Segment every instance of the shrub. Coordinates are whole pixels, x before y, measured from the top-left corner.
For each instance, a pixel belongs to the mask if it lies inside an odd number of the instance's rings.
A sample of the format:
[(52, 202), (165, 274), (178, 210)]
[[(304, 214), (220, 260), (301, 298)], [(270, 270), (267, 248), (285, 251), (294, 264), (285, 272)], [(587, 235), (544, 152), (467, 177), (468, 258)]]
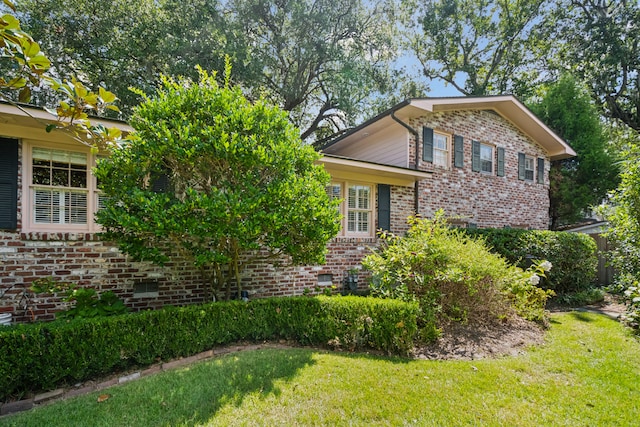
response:
[(510, 265), (505, 259), (489, 251), (482, 240), (473, 239), (460, 230), (449, 228), (443, 215), (440, 211), (433, 220), (409, 218), (411, 227), (406, 237), (398, 237), (387, 233), (381, 236), (384, 243), (381, 249), (363, 259), (363, 266), (373, 272), (372, 291), (375, 296), (398, 298), (407, 301), (418, 301), (422, 310), (419, 325), (425, 338), (435, 338), (438, 326), (446, 321), (483, 322), (509, 316), (515, 311), (524, 317), (542, 320), (547, 293), (537, 288), (530, 279), (534, 274)]
[(512, 263), (522, 268), (527, 268), (532, 259), (551, 261), (553, 268), (547, 275), (546, 279), (539, 285), (545, 289), (552, 289), (558, 294), (564, 294), (587, 290), (592, 287), (597, 275), (597, 246), (594, 240), (587, 235), (578, 233), (532, 230), (508, 229), (466, 229), (466, 233), (473, 237), (482, 236), (490, 250), (502, 256)]
[(156, 361), (189, 356), (216, 346), (241, 340), (260, 341), (274, 339), (294, 340), (301, 344), (325, 345), (332, 344), (351, 350), (370, 348), (388, 353), (405, 354), (412, 348), (416, 329), (417, 305), (396, 301), (357, 297), (330, 297), (320, 296), (314, 298), (302, 297), (254, 300), (248, 303), (237, 301), (166, 309), (119, 316), (78, 319), (7, 327), (0, 330), (0, 399), (32, 391), (47, 390), (66, 383), (75, 383), (130, 367), (147, 365)]

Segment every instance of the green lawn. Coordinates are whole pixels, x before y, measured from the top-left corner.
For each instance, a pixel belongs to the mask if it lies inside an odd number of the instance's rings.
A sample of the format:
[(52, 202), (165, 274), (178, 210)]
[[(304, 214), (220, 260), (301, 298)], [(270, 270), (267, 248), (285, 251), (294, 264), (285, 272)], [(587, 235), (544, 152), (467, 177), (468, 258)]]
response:
[[(403, 359), (332, 353), (304, 349), (247, 351), (163, 373), (106, 390), (0, 419), (0, 426), (117, 426), (246, 425), (282, 426), (299, 425), (390, 425), (448, 426), (469, 425), (540, 426), (544, 425), (579, 426), (636, 426), (640, 421), (640, 344), (618, 323), (604, 316), (590, 313), (554, 314), (546, 344), (518, 357), (479, 361), (411, 361)], [(97, 396), (106, 393), (112, 396), (106, 401), (98, 404)]]

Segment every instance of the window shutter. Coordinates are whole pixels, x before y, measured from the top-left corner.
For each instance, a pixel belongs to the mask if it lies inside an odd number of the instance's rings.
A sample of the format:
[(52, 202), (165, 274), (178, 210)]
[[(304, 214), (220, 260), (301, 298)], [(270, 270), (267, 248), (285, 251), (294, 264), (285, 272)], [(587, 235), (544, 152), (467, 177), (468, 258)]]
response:
[(390, 231), (390, 223), (391, 219), (390, 210), (390, 198), (391, 194), (390, 189), (390, 185), (382, 184), (378, 184), (377, 188), (378, 200), (378, 228), (386, 231)]
[(159, 193), (164, 193), (169, 191), (170, 187), (170, 172), (167, 168), (163, 168), (162, 172), (152, 173), (151, 176), (151, 183), (150, 187), (152, 192)]
[(454, 137), (454, 166), (459, 168), (463, 168), (464, 162), (463, 156), (464, 154), (464, 141), (462, 136), (456, 135)]
[(151, 186), (151, 190), (156, 193), (163, 193), (167, 191), (169, 186), (169, 179), (167, 174), (163, 173), (156, 176), (154, 176), (154, 180), (152, 182)]
[(18, 141), (13, 139), (0, 138), (0, 202), (0, 229), (13, 230), (17, 230), (17, 201), (18, 167)]
[(505, 174), (505, 149), (502, 147), (497, 147), (497, 176), (503, 177)]
[(472, 171), (477, 172), (479, 172), (481, 168), (480, 161), (480, 156), (481, 148), (480, 143), (481, 142), (472, 140)]
[(525, 154), (523, 153), (518, 153), (518, 179), (521, 180), (525, 180)]
[(429, 162), (433, 163), (433, 129), (427, 127), (423, 127), (423, 160)]
[(545, 162), (544, 158), (538, 158), (537, 161), (538, 165), (537, 166), (537, 182), (540, 184), (544, 184), (544, 170)]

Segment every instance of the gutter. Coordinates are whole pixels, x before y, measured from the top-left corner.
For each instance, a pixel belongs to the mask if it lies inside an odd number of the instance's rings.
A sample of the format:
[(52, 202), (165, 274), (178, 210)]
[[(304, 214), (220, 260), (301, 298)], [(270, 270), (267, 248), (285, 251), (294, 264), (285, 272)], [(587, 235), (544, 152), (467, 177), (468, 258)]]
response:
[[(395, 108), (390, 111), (390, 117), (399, 124), (406, 128), (409, 132), (415, 136), (415, 156), (414, 169), (419, 171), (419, 132), (395, 116), (395, 112), (399, 109), (410, 103), (408, 100), (404, 102)], [(414, 211), (417, 216), (419, 212), (419, 181), (414, 182)]]

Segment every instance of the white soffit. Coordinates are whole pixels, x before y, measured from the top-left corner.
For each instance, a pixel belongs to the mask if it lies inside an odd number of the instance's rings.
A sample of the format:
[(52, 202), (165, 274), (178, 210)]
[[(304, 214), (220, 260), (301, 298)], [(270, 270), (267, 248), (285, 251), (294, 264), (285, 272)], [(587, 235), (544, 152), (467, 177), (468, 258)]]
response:
[(417, 181), (424, 179), (430, 178), (431, 172), (420, 171), (411, 169), (396, 167), (361, 161), (341, 157), (324, 155), (317, 163), (323, 164), (327, 172), (335, 179), (342, 179), (403, 186), (412, 186)]

